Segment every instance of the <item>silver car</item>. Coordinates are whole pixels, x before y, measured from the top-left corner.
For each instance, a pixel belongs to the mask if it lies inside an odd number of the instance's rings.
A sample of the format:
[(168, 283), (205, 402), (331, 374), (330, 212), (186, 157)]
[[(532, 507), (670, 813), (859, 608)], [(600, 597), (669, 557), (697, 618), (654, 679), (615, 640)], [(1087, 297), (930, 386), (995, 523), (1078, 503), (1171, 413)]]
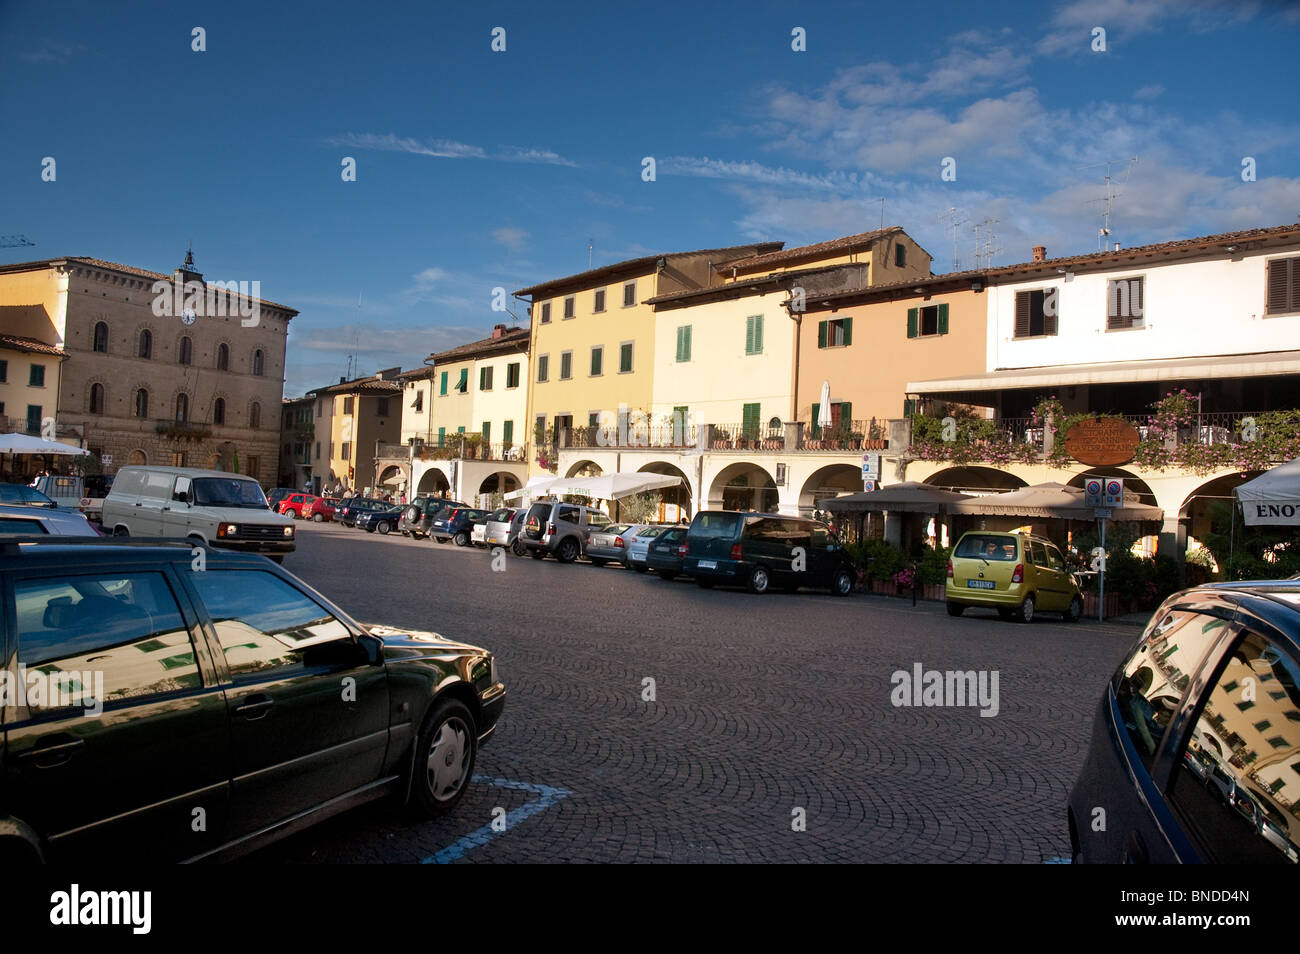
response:
[(626, 539), (624, 535), (635, 527), (628, 524), (612, 524), (604, 527), (593, 528), (588, 535), (585, 549), (587, 557), (593, 565), (600, 567), (609, 563), (626, 564), (627, 556)]
[(627, 550), (626, 564), (640, 574), (647, 572), (647, 552), (651, 540), (665, 530), (676, 525), (670, 524), (635, 525), (628, 533), (623, 535), (624, 542)]
[(489, 515), (485, 527), (485, 542), (490, 548), (500, 546), (509, 549), (517, 556), (524, 556), (526, 548), (519, 538), (521, 529), (527, 512), (526, 508), (500, 508)]
[(76, 511), (40, 508), (20, 505), (0, 505), (0, 536), (25, 535), (102, 536), (84, 515)]

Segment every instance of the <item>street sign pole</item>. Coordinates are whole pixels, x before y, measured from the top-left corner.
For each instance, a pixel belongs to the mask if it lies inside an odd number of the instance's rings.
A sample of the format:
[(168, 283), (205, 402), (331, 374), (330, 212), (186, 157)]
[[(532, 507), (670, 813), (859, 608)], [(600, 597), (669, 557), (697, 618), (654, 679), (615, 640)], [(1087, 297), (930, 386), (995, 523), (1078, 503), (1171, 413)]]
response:
[(1099, 573), (1099, 596), (1098, 617), (1099, 623), (1103, 622), (1104, 612), (1106, 548), (1106, 525), (1108, 521), (1109, 515), (1099, 516), (1100, 530), (1100, 544), (1102, 552)]

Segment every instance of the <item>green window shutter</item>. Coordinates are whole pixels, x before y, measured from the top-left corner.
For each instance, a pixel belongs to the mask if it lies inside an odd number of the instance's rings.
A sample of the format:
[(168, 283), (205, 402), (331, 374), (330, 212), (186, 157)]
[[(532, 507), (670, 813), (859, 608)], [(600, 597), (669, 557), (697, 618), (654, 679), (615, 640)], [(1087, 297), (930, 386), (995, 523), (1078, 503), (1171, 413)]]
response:
[(918, 338), (918, 320), (919, 308), (909, 308), (907, 314), (907, 338)]
[(468, 385), (468, 368), (463, 368), (461, 372), (456, 389), (459, 391), (463, 392), (467, 391)]
[(823, 349), (827, 347), (828, 333), (828, 320), (819, 321), (818, 330), (818, 348)]
[(762, 353), (763, 349), (763, 316), (759, 315), (754, 317), (755, 327), (755, 353)]
[(948, 334), (949, 329), (949, 308), (948, 304), (944, 303), (937, 306), (937, 334), (942, 335)]
[(758, 437), (759, 422), (759, 418), (761, 406), (758, 402), (743, 405), (742, 423), (743, 433), (747, 438), (754, 439)]
[[(438, 432), (438, 446), (444, 446), (445, 442), (446, 431), (445, 427), (439, 427)], [(444, 372), (444, 383), (446, 376)]]
[(465, 427), (460, 425), (457, 429), (457, 433), (460, 434), (464, 434), (465, 432)]
[(745, 350), (746, 354), (754, 354), (754, 319), (750, 317), (746, 319), (746, 337)]
[(448, 372), (445, 371), (441, 373), (440, 384), (440, 394), (444, 396), (447, 395), (448, 389)]
[(841, 404), (841, 414), (840, 418), (841, 426), (841, 430), (847, 433), (852, 431), (852, 403), (844, 400)]
[(847, 346), (851, 345), (852, 341), (852, 316), (843, 318), (844, 328), (844, 345)]
[(676, 362), (683, 362), (683, 327), (678, 327), (676, 331)]
[(483, 443), (490, 444), (491, 440), (491, 422), (483, 422), (481, 431)]
[(904, 417), (912, 417), (915, 413), (915, 399), (905, 399), (904, 406)]
[(811, 435), (813, 439), (820, 439), (821, 435), (821, 429), (818, 423), (820, 415), (820, 403), (813, 403), (812, 410)]
[(685, 326), (685, 353), (683, 361), (691, 361), (692, 343), (692, 326)]
[(502, 435), (504, 444), (509, 445), (513, 443), (513, 420), (506, 420), (503, 425), (503, 431)]

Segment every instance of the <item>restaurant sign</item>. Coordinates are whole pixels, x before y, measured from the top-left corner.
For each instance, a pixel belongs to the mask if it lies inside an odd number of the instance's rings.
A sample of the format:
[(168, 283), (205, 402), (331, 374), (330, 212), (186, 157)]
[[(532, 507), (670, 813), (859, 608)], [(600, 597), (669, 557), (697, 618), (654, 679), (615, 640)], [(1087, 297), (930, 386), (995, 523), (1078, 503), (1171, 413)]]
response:
[(1140, 437), (1136, 429), (1122, 418), (1092, 418), (1079, 421), (1070, 427), (1065, 436), (1066, 452), (1077, 461), (1092, 466), (1116, 466), (1128, 463), (1134, 458)]

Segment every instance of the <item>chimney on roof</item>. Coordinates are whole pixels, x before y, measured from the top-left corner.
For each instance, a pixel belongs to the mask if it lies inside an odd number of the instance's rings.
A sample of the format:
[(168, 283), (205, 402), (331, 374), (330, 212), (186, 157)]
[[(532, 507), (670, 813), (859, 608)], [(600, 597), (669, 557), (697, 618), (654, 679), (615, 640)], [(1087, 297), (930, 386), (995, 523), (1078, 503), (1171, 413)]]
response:
[(344, 384), (347, 380), (346, 376), (340, 376), (339, 384)]
[(497, 339), (503, 336), (506, 332), (507, 325), (503, 324), (496, 324), (493, 329), (492, 336), (493, 339)]
[(1046, 251), (1045, 246), (1037, 245), (1032, 248), (1033, 259), (1031, 260), (1036, 263), (1044, 262), (1046, 257), (1045, 253)]

